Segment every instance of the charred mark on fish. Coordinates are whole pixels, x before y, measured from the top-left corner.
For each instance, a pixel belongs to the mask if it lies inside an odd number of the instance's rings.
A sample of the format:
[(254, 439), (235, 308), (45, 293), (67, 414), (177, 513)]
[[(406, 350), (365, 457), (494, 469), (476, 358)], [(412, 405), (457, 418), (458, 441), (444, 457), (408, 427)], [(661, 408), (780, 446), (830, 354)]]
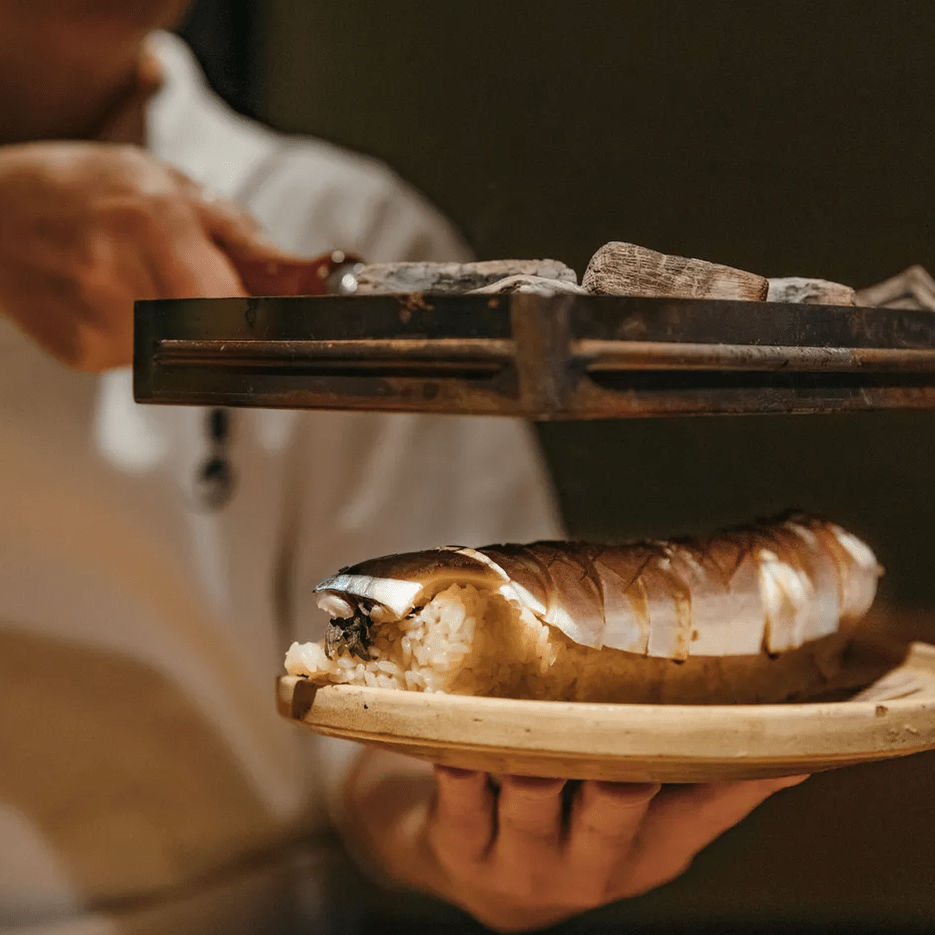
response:
[(349, 618), (336, 618), (331, 620), (325, 632), (324, 646), (326, 655), (330, 659), (343, 650), (364, 661), (371, 661), (372, 657), (370, 653), (372, 620), (366, 610), (358, 605), (353, 616)]

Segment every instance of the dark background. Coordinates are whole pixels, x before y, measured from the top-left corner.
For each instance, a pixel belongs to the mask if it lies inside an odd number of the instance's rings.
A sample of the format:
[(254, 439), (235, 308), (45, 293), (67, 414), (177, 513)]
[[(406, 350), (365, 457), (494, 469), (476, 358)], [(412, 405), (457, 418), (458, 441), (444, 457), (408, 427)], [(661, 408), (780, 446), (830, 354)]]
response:
[[(555, 256), (582, 272), (592, 252), (606, 240), (625, 239), (668, 252), (707, 258), (768, 275), (813, 275), (863, 287), (919, 262), (935, 270), (935, 7), (931, 4), (632, 2), (368, 3), (361, 0), (202, 0), (187, 29), (218, 88), (238, 106), (284, 130), (320, 135), (385, 158), (452, 216), (482, 258)], [(882, 413), (827, 417), (700, 418), (543, 426), (541, 432), (571, 529), (578, 535), (607, 538), (694, 530), (796, 507), (828, 514), (868, 538), (888, 569), (881, 596), (891, 606), (935, 601), (935, 499), (932, 495), (935, 413)], [(855, 931), (914, 921), (935, 931), (935, 759), (925, 756), (815, 778), (769, 803), (700, 857), (689, 874), (670, 886), (597, 917), (595, 927), (648, 922), (706, 919), (719, 925), (778, 922)]]

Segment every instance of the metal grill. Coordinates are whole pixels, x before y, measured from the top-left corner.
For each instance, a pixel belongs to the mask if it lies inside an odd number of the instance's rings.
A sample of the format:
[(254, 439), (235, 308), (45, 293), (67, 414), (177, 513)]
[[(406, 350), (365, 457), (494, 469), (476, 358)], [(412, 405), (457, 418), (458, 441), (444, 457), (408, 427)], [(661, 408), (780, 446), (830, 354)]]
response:
[(935, 314), (909, 309), (822, 306), (681, 299), (563, 295), (405, 295), (386, 295), (151, 301), (137, 303), (135, 315), (135, 396), (139, 402), (197, 405), (376, 410), (521, 416), (538, 420), (624, 418), (671, 414), (808, 413), (850, 410), (935, 408)]

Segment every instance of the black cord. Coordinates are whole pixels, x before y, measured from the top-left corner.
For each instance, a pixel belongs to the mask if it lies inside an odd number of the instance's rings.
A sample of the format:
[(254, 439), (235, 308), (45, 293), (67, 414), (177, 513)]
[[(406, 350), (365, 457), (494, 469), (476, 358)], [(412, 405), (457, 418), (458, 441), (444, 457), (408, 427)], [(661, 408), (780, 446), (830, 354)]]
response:
[(196, 478), (196, 485), (199, 497), (203, 505), (213, 512), (223, 509), (231, 499), (235, 484), (230, 458), (231, 417), (229, 410), (221, 408), (213, 408), (206, 413), (206, 432), (208, 439), (208, 454), (199, 466)]

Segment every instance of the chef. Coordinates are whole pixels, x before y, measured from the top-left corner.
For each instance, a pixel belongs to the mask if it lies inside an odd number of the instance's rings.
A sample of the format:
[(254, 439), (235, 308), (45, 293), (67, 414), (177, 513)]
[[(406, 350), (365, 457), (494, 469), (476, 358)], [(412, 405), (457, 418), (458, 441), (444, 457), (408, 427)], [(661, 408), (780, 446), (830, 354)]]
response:
[(563, 827), (561, 781), (506, 778), (496, 795), (482, 774), (425, 767), (324, 742), (277, 718), (270, 689), (289, 641), (319, 637), (324, 620), (311, 604), (311, 585), (335, 567), (381, 553), (460, 543), (558, 536), (552, 492), (528, 427), (515, 421), (358, 413), (219, 411), (135, 406), (129, 372), (133, 299), (245, 294), (239, 264), (342, 249), (375, 261), (463, 259), (469, 252), (447, 221), (385, 166), (318, 140), (285, 138), (233, 114), (211, 94), (189, 49), (167, 31), (185, 11), (181, 0), (0, 0), (0, 932), (51, 933), (329, 931), (314, 843), (316, 830), (336, 821), (364, 866), (384, 878), (439, 895), (503, 932), (530, 929), (659, 885), (681, 872), (698, 850), (789, 780), (665, 790), (656, 787), (583, 783)]

